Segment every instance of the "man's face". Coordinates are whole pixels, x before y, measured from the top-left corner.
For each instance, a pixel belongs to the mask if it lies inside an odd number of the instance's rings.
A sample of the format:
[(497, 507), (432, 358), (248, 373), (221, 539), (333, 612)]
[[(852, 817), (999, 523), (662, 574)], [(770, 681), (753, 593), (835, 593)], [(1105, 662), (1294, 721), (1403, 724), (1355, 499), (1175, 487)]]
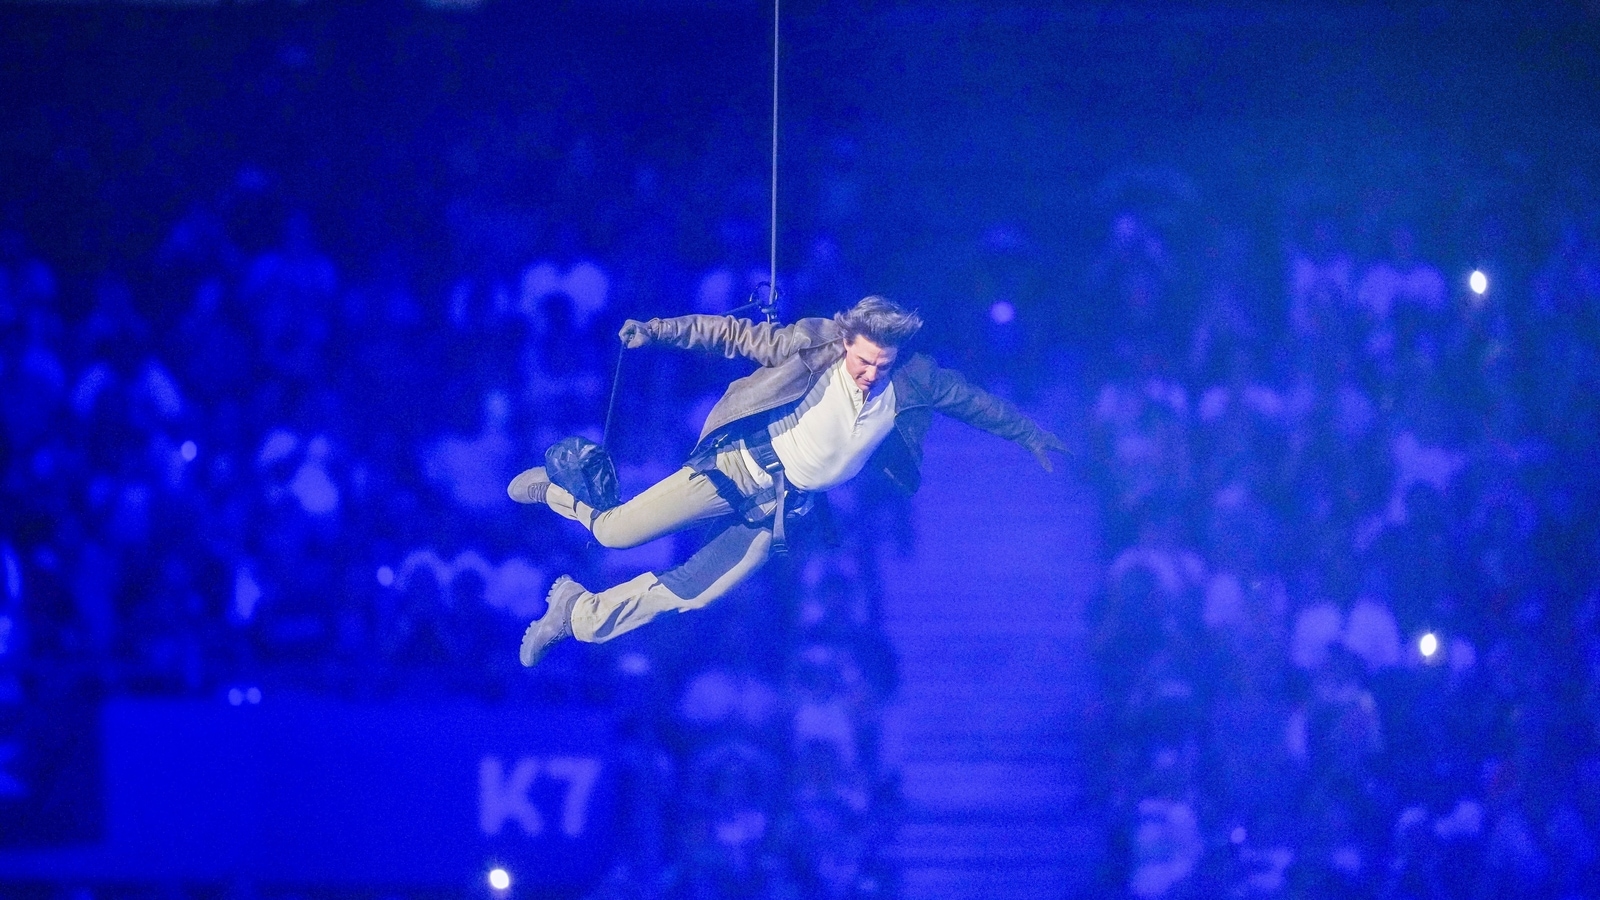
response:
[(844, 362), (847, 374), (864, 394), (871, 396), (875, 387), (885, 382), (898, 354), (898, 348), (881, 346), (863, 336), (858, 335), (845, 344)]

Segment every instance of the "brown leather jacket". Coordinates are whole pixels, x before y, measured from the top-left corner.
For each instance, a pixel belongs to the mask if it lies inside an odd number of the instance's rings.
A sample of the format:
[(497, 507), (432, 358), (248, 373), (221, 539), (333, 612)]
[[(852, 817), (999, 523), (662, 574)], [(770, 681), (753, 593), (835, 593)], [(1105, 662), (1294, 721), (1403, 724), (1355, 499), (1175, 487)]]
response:
[[(648, 321), (645, 325), (654, 342), (684, 349), (718, 353), (730, 359), (744, 357), (759, 364), (760, 369), (731, 383), (705, 420), (697, 449), (721, 435), (751, 424), (745, 421), (802, 400), (820, 375), (843, 356), (842, 334), (831, 318), (805, 318), (788, 325), (753, 322), (728, 316), (690, 315)], [(934, 410), (1037, 451), (1055, 439), (1008, 402), (971, 385), (960, 373), (939, 367), (929, 356), (917, 352), (897, 361), (891, 375), (896, 397), (895, 427), (870, 461), (909, 494), (919, 488), (923, 441)]]

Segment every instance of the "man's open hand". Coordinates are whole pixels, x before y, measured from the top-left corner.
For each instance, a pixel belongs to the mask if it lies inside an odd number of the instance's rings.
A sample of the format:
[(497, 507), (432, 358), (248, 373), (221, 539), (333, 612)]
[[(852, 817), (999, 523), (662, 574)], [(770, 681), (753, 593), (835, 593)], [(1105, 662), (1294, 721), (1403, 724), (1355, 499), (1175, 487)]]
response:
[(1041, 431), (1041, 437), (1029, 445), (1029, 448), (1043, 469), (1048, 472), (1053, 472), (1053, 462), (1048, 454), (1053, 451), (1064, 455), (1068, 453), (1068, 448), (1058, 437), (1047, 431)]
[(620, 341), (626, 349), (637, 349), (652, 342), (653, 337), (647, 324), (633, 319), (628, 319), (621, 328), (618, 334)]

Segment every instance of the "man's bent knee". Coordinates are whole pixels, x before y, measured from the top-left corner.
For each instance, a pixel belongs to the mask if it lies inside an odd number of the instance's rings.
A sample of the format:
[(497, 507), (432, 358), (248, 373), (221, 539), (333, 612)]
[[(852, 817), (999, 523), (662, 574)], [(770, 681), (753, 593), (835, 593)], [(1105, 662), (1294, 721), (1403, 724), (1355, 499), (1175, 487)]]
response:
[(638, 534), (620, 523), (602, 514), (594, 520), (590, 529), (593, 536), (600, 545), (608, 549), (630, 549), (645, 543)]

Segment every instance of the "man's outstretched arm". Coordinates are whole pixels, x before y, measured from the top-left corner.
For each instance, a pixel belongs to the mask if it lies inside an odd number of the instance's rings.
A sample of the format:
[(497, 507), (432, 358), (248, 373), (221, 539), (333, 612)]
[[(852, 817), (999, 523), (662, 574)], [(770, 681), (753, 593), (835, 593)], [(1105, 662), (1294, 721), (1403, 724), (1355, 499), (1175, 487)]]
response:
[(1069, 449), (1056, 435), (1039, 425), (1009, 402), (971, 384), (961, 373), (940, 367), (924, 357), (916, 361), (919, 365), (918, 380), (927, 387), (929, 405), (941, 413), (996, 435), (1016, 442), (1027, 448), (1046, 471), (1054, 471), (1050, 452), (1066, 454)]
[(677, 348), (718, 354), (731, 359), (744, 357), (764, 366), (774, 365), (796, 352), (820, 343), (819, 329), (826, 320), (804, 319), (790, 325), (781, 326), (774, 323), (757, 323), (731, 316), (687, 315), (663, 319), (658, 318), (645, 321), (627, 320), (619, 332), (619, 338), (625, 347), (633, 349), (652, 344), (662, 344)]

